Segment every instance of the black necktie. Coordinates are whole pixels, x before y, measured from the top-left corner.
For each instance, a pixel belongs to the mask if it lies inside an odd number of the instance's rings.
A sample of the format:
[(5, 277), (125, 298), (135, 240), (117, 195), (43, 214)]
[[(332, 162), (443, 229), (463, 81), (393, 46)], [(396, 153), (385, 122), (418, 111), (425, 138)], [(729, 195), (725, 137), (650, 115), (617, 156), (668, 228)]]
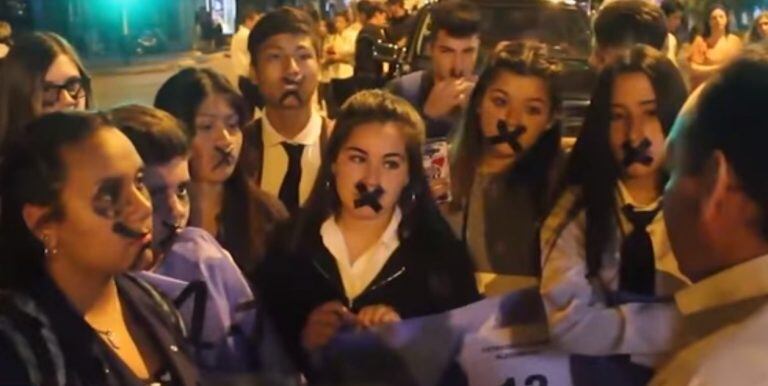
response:
[(301, 161), (304, 145), (283, 142), (282, 144), (288, 156), (288, 167), (279, 192), (279, 197), (286, 207), (291, 213), (295, 213), (299, 206), (299, 189), (301, 178)]
[(621, 258), (619, 287), (621, 291), (643, 295), (655, 295), (655, 257), (651, 238), (646, 228), (652, 221), (660, 210), (660, 206), (650, 211), (636, 211), (633, 206), (628, 204), (622, 207), (622, 212), (634, 228), (624, 238), (621, 244)]

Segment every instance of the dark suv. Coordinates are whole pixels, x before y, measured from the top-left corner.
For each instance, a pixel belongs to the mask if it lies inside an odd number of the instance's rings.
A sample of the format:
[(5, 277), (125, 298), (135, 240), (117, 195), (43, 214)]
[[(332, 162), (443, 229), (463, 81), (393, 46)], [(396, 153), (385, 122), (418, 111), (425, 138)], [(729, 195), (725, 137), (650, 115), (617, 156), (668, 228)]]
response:
[[(560, 1), (536, 0), (470, 0), (477, 4), (482, 14), (480, 64), (499, 42), (507, 40), (533, 39), (549, 45), (552, 53), (564, 63), (564, 71), (560, 81), (563, 99), (563, 127), (565, 136), (575, 136), (582, 122), (597, 75), (588, 65), (588, 59), (590, 52), (591, 32), (588, 18), (584, 10), (576, 5)], [(426, 68), (430, 65), (430, 59), (427, 39), (432, 24), (430, 18), (431, 3), (420, 10), (417, 17), (417, 25), (401, 57), (401, 72), (406, 73)]]

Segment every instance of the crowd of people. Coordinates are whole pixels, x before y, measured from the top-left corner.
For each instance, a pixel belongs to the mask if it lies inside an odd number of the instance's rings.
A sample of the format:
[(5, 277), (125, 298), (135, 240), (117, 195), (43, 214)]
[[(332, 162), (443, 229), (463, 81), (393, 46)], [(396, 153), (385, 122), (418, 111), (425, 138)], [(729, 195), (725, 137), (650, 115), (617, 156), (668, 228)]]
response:
[[(744, 43), (729, 29), (728, 12), (721, 4), (710, 7), (702, 32), (681, 45), (676, 37), (683, 8), (673, 0), (658, 5), (642, 0), (616, 0), (602, 6), (595, 18), (592, 63), (599, 74), (580, 134), (571, 148), (561, 137), (562, 93), (558, 79), (567, 66), (547, 45), (536, 41), (505, 41), (482, 54), (480, 11), (467, 0), (445, 0), (431, 6), (430, 68), (387, 81), (385, 66), (372, 52), (381, 39), (403, 44), (415, 22), (400, 0), (359, 3), (356, 23), (344, 12), (325, 23), (304, 10), (286, 7), (261, 14), (249, 12), (231, 44), (239, 85), (209, 68), (184, 68), (165, 81), (156, 92), (153, 106), (127, 105), (94, 112), (89, 74), (71, 45), (57, 33), (37, 32), (0, 39), (11, 48), (0, 62), (0, 384), (69, 385), (173, 385), (262, 380), (289, 384), (344, 383), (321, 355), (339, 335), (457, 309), (489, 297), (524, 288), (538, 288), (541, 306), (512, 309), (546, 325), (551, 347), (588, 358), (597, 380), (610, 385), (754, 385), (766, 383), (768, 296), (768, 169), (762, 158), (768, 123), (758, 111), (768, 104), (768, 17), (761, 13)], [(427, 148), (447, 152), (447, 173), (433, 173)], [(452, 385), (468, 382), (455, 363), (447, 366), (441, 382)], [(405, 384), (394, 369), (394, 380), (375, 380), (375, 384)]]

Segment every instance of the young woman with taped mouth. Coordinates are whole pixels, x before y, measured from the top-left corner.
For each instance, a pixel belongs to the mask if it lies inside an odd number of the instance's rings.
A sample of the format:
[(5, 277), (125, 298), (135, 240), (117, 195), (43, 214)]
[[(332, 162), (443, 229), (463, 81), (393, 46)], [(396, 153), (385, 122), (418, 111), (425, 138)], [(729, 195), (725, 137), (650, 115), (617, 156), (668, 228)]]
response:
[(500, 45), (482, 73), (471, 97), (464, 122), (452, 144), (451, 187), (441, 187), (433, 185), (433, 189), (451, 189), (453, 200), (441, 208), (456, 234), (468, 245), (477, 269), (476, 278), (481, 292), (492, 294), (528, 286), (536, 285), (539, 272), (538, 235), (540, 223), (550, 206), (553, 183), (562, 163), (558, 117), (560, 106), (560, 96), (556, 86), (556, 79), (562, 64), (550, 56), (545, 45), (531, 42), (507, 42)]
[(0, 284), (4, 290), (0, 296), (0, 384), (103, 385), (139, 385), (157, 382), (170, 385), (197, 385), (198, 375), (185, 346), (184, 329), (173, 306), (146, 283), (128, 272), (147, 257), (152, 240), (152, 210), (149, 194), (144, 184), (144, 165), (130, 141), (102, 115), (70, 112), (50, 114), (31, 122), (4, 153), (0, 179), (0, 198), (3, 210), (0, 220), (0, 249), (2, 253)]
[(15, 37), (13, 46), (3, 61), (3, 67), (0, 73), (0, 145), (4, 142), (3, 137), (12, 137), (20, 133), (25, 125), (35, 118), (43, 114), (63, 110), (84, 110), (90, 106), (92, 97), (89, 77), (75, 51), (64, 38), (54, 33), (48, 32), (38, 32)]
[(354, 95), (341, 108), (319, 176), (305, 208), (282, 235), (280, 245), (270, 252), (261, 272), (257, 277), (267, 311), (271, 313), (290, 353), (311, 377), (307, 355), (325, 346), (342, 328), (364, 328), (443, 311), (467, 304), (479, 298), (472, 275), (473, 269), (470, 258), (441, 216), (427, 185), (420, 151), (424, 140), (424, 124), (416, 111), (403, 99), (378, 90), (367, 90)]
[[(663, 169), (665, 158), (664, 141), (687, 95), (681, 75), (674, 64), (661, 53), (648, 46), (638, 45), (625, 53), (620, 60), (604, 69), (600, 75), (581, 133), (567, 165), (558, 202), (543, 225), (541, 235), (543, 271), (541, 289), (549, 320), (552, 338), (557, 345), (573, 353), (598, 356), (617, 355), (603, 359), (606, 365), (638, 364), (652, 366), (661, 354), (673, 348), (679, 319), (671, 294), (690, 283), (679, 269), (670, 247), (660, 205), (661, 195), (667, 176)], [(641, 379), (650, 374), (641, 371)]]
[(250, 275), (263, 258), (268, 236), (277, 222), (287, 218), (287, 212), (279, 200), (262, 191), (246, 177), (239, 161), (243, 138), (241, 128), (251, 120), (251, 115), (243, 98), (223, 76), (210, 69), (187, 68), (180, 71), (162, 85), (155, 98), (155, 107), (168, 112), (184, 123), (187, 135), (191, 143), (190, 168), (191, 180), (190, 191), (191, 205), (189, 225), (207, 230), (229, 251), (244, 274)]

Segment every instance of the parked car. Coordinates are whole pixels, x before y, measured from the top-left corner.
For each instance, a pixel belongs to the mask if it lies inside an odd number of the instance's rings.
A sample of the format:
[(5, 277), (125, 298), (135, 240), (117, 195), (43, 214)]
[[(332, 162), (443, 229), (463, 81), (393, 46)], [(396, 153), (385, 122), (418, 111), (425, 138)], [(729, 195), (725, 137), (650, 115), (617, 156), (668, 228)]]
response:
[[(554, 55), (564, 63), (564, 70), (560, 80), (560, 87), (563, 97), (563, 128), (565, 136), (573, 137), (577, 135), (584, 117), (597, 76), (594, 70), (589, 67), (588, 62), (592, 37), (588, 16), (582, 7), (566, 1), (534, 0), (470, 0), (477, 4), (482, 14), (480, 66), (499, 42), (511, 40), (535, 40), (547, 44)], [(429, 12), (434, 3), (421, 8), (417, 17), (417, 25), (406, 46), (401, 51), (395, 64), (399, 75), (427, 68), (431, 62), (427, 38), (431, 31), (432, 24)], [(390, 50), (382, 47), (380, 51), (389, 53), (381, 56), (395, 57)]]

